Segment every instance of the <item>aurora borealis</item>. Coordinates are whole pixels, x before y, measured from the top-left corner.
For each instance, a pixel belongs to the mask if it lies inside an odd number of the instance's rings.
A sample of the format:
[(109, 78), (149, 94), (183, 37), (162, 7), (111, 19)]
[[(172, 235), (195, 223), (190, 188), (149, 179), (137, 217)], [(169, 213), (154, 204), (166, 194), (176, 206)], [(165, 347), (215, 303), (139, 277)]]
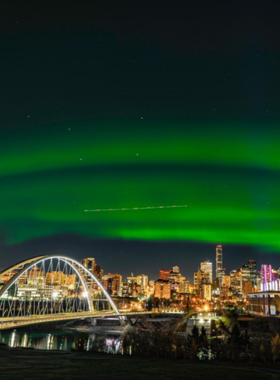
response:
[[(196, 241), (252, 244), (269, 247), (275, 250), (280, 248), (280, 239), (278, 235), (280, 206), (278, 196), (280, 185), (277, 149), (277, 133), (258, 135), (252, 141), (253, 130), (245, 130), (243, 125), (234, 127), (235, 134), (223, 133), (221, 127), (216, 130), (211, 125), (193, 125), (191, 134), (180, 122), (171, 128), (163, 121), (160, 137), (152, 122), (143, 121), (144, 128), (138, 120), (119, 140), (109, 121), (99, 129), (90, 127), (90, 123), (85, 125), (77, 124), (54, 126), (55, 140), (49, 127), (40, 128), (40, 134), (36, 135), (36, 128), (17, 132), (24, 134), (25, 144), (15, 145), (13, 139), (6, 139), (1, 149), (5, 156), (1, 167), (5, 169), (2, 174), (1, 187), (5, 200), (1, 213), (1, 223), (8, 226), (8, 242), (13, 243), (41, 236), (69, 232), (84, 234), (92, 237), (166, 240), (173, 239)], [(139, 207), (185, 203), (189, 206), (185, 209), (138, 211), (137, 213), (85, 214), (84, 209), (93, 207), (98, 208)]]
[[(186, 244), (215, 244), (251, 246), (258, 253), (280, 253), (280, 170), (279, 147), (280, 136), (277, 86), (279, 53), (273, 50), (271, 36), (275, 34), (273, 12), (265, 14), (263, 20), (271, 25), (267, 35), (260, 36), (258, 23), (261, 12), (250, 13), (248, 8), (240, 16), (236, 8), (225, 34), (232, 43), (218, 34), (213, 25), (215, 15), (211, 13), (207, 22), (215, 42), (201, 34), (193, 34), (193, 38), (177, 39), (180, 28), (195, 32), (199, 11), (194, 7), (189, 9), (190, 15), (197, 18), (187, 26), (178, 14), (174, 31), (169, 31), (176, 41), (173, 46), (164, 24), (176, 18), (176, 11), (170, 17), (168, 9), (162, 10), (155, 35), (147, 15), (146, 30), (127, 4), (129, 14), (139, 21), (126, 29), (121, 24), (127, 17), (117, 13), (120, 23), (98, 22), (94, 19), (90, 25), (82, 17), (74, 29), (67, 17), (60, 23), (45, 16), (41, 24), (23, 14), (18, 16), (18, 25), (11, 31), (8, 24), (2, 25), (4, 87), (7, 91), (3, 100), (0, 145), (0, 175), (1, 197), (0, 226), (3, 250), (37, 239), (73, 235), (95, 240), (146, 242), (179, 242)], [(140, 210), (135, 212), (85, 213), (84, 209), (98, 209), (168, 205), (187, 204), (188, 208)], [(239, 22), (244, 14), (250, 18), (247, 25)], [(219, 13), (231, 17), (227, 8), (220, 8)], [(102, 7), (99, 16), (105, 20), (108, 15)], [(204, 20), (209, 9), (202, 9), (200, 15)], [(53, 28), (47, 28), (48, 22), (57, 22)], [(242, 38), (236, 31), (242, 30)]]

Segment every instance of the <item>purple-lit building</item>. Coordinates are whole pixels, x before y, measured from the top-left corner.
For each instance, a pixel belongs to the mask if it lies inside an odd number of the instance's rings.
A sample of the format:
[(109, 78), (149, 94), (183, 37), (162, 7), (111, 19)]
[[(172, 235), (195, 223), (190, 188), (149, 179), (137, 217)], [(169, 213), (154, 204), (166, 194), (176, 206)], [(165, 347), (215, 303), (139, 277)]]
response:
[(272, 266), (269, 264), (262, 264), (261, 267), (261, 289), (262, 291), (266, 291), (269, 290), (268, 287), (268, 283), (272, 283), (270, 282), (273, 280), (272, 275)]

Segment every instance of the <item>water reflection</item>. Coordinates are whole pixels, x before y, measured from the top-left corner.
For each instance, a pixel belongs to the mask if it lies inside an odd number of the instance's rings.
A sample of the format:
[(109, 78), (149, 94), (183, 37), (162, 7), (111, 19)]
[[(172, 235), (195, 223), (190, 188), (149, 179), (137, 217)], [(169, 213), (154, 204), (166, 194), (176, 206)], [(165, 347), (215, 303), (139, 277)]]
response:
[(4, 331), (0, 332), (0, 342), (7, 344), (11, 347), (20, 347), (47, 350), (65, 350), (88, 351), (94, 351), (115, 354), (120, 352), (122, 347), (122, 338), (121, 334), (109, 335), (105, 333), (101, 334), (72, 332), (66, 331), (57, 331), (50, 333), (34, 332), (19, 330), (14, 330), (12, 331)]

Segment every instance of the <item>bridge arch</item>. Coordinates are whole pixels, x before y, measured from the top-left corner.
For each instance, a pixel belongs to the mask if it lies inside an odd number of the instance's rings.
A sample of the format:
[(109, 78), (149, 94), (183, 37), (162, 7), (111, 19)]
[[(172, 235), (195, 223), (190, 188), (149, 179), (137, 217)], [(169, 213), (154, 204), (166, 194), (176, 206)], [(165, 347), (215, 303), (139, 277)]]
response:
[(18, 263), (8, 268), (0, 273), (0, 278), (6, 277), (8, 279), (4, 286), (0, 290), (0, 302), (6, 299), (11, 310), (11, 304), (16, 301), (9, 299), (8, 292), (19, 283), (20, 279), (25, 275), (26, 276), (31, 270), (39, 265), (43, 268), (45, 263), (51, 261), (51, 264), (54, 261), (64, 264), (64, 268), (67, 264), (75, 274), (79, 280), (79, 284), (81, 284), (84, 290), (84, 297), (87, 302), (89, 312), (94, 312), (94, 308), (91, 289), (88, 288), (87, 279), (89, 279), (99, 287), (116, 314), (120, 314), (115, 304), (101, 282), (97, 279), (95, 275), (79, 262), (72, 258), (62, 255), (46, 255), (31, 258)]

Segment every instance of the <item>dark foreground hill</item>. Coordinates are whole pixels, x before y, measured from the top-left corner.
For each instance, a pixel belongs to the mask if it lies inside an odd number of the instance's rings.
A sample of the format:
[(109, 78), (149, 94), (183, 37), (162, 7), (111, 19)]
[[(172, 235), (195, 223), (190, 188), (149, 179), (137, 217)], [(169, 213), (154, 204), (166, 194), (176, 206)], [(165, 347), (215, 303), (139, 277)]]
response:
[(226, 364), (213, 364), (201, 362), (195, 363), (189, 363), (185, 361), (154, 360), (142, 358), (114, 355), (100, 354), (89, 352), (38, 351), (26, 349), (3, 349), (0, 349), (0, 376), (1, 380), (14, 380), (21, 379), (37, 380), (50, 379), (54, 380), (91, 379), (116, 379), (129, 380), (133, 379), (174, 380), (186, 379), (191, 380), (246, 380), (250, 379), (259, 380), (263, 380), (280, 379), (280, 370), (273, 368), (255, 367)]

